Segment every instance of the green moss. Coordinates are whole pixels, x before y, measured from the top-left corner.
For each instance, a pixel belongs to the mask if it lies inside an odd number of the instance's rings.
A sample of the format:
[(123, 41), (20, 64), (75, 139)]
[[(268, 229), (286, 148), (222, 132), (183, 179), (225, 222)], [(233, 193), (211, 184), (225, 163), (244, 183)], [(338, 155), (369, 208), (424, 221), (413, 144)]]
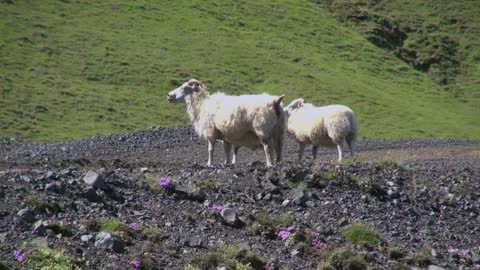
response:
[(0, 270), (9, 270), (9, 269), (6, 264), (0, 261)]
[(209, 179), (207, 180), (199, 180), (194, 182), (197, 187), (201, 190), (207, 190), (215, 192), (219, 192), (218, 191), (221, 186), (221, 182), (219, 180), (215, 179)]
[(335, 179), (336, 177), (337, 176), (335, 171), (327, 171), (322, 174), (323, 179), (330, 181)]
[(338, 162), (339, 164), (343, 166), (347, 166), (354, 165), (355, 163), (355, 161), (351, 158), (343, 158), (342, 160)]
[(219, 267), (224, 267), (230, 270), (240, 270), (247, 269), (260, 270), (264, 270), (265, 261), (260, 257), (256, 254), (250, 251), (244, 249), (240, 249), (234, 246), (221, 242), (220, 242), (213, 252), (208, 253), (206, 256), (200, 257), (193, 260), (191, 265), (203, 269), (216, 269)]
[(342, 231), (342, 236), (348, 241), (354, 244), (359, 244), (364, 245), (368, 247), (376, 247), (382, 240), (381, 236), (376, 230), (360, 223), (350, 225)]
[(400, 263), (396, 263), (396, 264), (392, 266), (392, 270), (410, 270), (411, 268), (406, 265)]
[(100, 230), (102, 231), (111, 232), (116, 232), (124, 229), (127, 227), (122, 221), (115, 219), (98, 219), (97, 222), (98, 225)]
[(149, 189), (154, 192), (160, 192), (162, 190), (158, 184), (157, 182), (157, 178), (155, 176), (149, 175), (144, 175), (145, 180), (148, 184)]
[(30, 267), (41, 270), (73, 270), (80, 269), (79, 265), (76, 265), (71, 257), (67, 255), (62, 252), (51, 249), (47, 247), (36, 247), (29, 256), (25, 263)]
[(46, 211), (49, 209), (49, 205), (47, 196), (43, 194), (39, 194), (41, 195), (28, 195), (25, 199), (27, 205), (33, 208), (36, 208), (42, 211)]
[(406, 257), (405, 256), (404, 261), (411, 265), (416, 265), (422, 267), (427, 267), (431, 262), (431, 256), (429, 250), (425, 248), (424, 248), (410, 254)]
[(144, 226), (141, 226), (140, 231), (148, 240), (154, 242), (154, 243), (157, 242), (161, 241), (162, 237), (161, 230), (158, 226), (154, 225), (148, 225)]
[(339, 249), (331, 251), (331, 252), (326, 259), (321, 262), (318, 267), (319, 270), (334, 270), (332, 269), (341, 270), (363, 270), (367, 269), (368, 264), (364, 256), (356, 254), (352, 251), (348, 249)]

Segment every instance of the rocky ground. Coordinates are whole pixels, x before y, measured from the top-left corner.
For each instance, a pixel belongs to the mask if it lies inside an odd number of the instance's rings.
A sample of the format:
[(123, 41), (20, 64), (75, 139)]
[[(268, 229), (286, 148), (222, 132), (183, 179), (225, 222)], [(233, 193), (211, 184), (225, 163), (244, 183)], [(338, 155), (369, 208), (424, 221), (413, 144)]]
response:
[(263, 153), (240, 149), (239, 164), (230, 167), (219, 164), (223, 158), (222, 143), (217, 144), (216, 159), (218, 165), (206, 168), (206, 143), (198, 139), (190, 127), (169, 128), (151, 128), (144, 131), (56, 143), (37, 143), (8, 138), (0, 139), (0, 263), (0, 269), (153, 269), (480, 269), (480, 142), (451, 140), (359, 140), (357, 159), (336, 163), (334, 150), (322, 149), (319, 160), (314, 162), (308, 158), (300, 164), (294, 162), (297, 147), (290, 137), (286, 142), (285, 161), (271, 169), (265, 169)]

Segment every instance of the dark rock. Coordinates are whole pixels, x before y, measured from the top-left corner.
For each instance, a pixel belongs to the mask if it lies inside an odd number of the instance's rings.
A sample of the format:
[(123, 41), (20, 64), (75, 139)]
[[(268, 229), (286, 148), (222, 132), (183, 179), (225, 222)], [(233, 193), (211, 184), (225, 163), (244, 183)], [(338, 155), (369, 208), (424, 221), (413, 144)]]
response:
[(293, 204), (299, 206), (303, 206), (307, 200), (308, 199), (305, 195), (303, 191), (299, 189), (295, 189), (291, 192), (290, 197)]
[(92, 238), (93, 240), (93, 236), (89, 234), (87, 235), (82, 235), (81, 238), (82, 242), (89, 242)]
[(231, 225), (235, 224), (237, 220), (237, 218), (235, 210), (231, 208), (225, 208), (221, 211), (221, 215), (224, 221), (225, 222)]
[(112, 199), (118, 202), (123, 203), (125, 200), (124, 196), (115, 190), (112, 189), (112, 190), (106, 192), (107, 195)]
[(266, 174), (266, 177), (272, 184), (277, 185), (278, 185), (280, 181), (280, 177), (278, 171), (274, 170), (268, 170)]
[(22, 220), (29, 223), (33, 223), (35, 220), (35, 215), (33, 211), (28, 208), (24, 208), (24, 209), (19, 210), (17, 214), (21, 219)]
[(177, 194), (185, 196), (189, 196), (188, 195), (190, 191), (188, 187), (183, 185), (175, 185), (173, 189), (173, 191)]
[(23, 176), (20, 176), (20, 179), (25, 182), (28, 183), (32, 182), (31, 181), (31, 178), (25, 175), (21, 175)]
[(206, 200), (207, 196), (202, 190), (198, 189), (192, 191), (188, 194), (188, 198), (194, 201), (202, 202)]
[(84, 191), (83, 195), (88, 201), (93, 202), (98, 202), (102, 201), (102, 197), (98, 194), (95, 188), (91, 187), (89, 187)]
[(149, 185), (146, 181), (142, 180), (138, 180), (136, 183), (136, 186), (142, 189), (146, 189), (145, 190), (149, 189)]
[(416, 208), (410, 207), (406, 210), (409, 215), (414, 216), (418, 216), (418, 212), (414, 209)]
[(50, 183), (46, 185), (45, 189), (48, 191), (49, 191), (57, 193), (62, 192), (62, 186), (61, 182), (57, 181)]
[(103, 232), (99, 232), (95, 238), (95, 247), (100, 248), (111, 250), (117, 253), (123, 253), (124, 251), (124, 241), (119, 237), (110, 233), (101, 231)]
[(38, 221), (34, 223), (32, 234), (33, 232), (33, 234), (42, 236), (45, 235), (48, 223), (45, 222), (41, 220), (38, 220)]
[(279, 189), (279, 187), (275, 185), (271, 182), (267, 180), (265, 180), (261, 182), (261, 185), (264, 190), (265, 191), (271, 193), (278, 193)]
[(189, 238), (183, 239), (181, 242), (182, 245), (189, 247), (198, 248), (202, 248), (203, 246), (203, 240), (201, 238), (197, 237), (191, 237)]
[(349, 222), (347, 218), (344, 217), (340, 219), (337, 224), (338, 224), (339, 227), (343, 227), (349, 224)]
[(108, 190), (108, 186), (107, 185), (101, 176), (101, 175), (95, 172), (91, 171), (90, 171), (84, 176), (83, 180), (84, 182), (93, 187), (98, 188), (104, 190)]
[(310, 201), (308, 201), (304, 204), (308, 207), (315, 207), (315, 203), (314, 202), (309, 200)]
[(52, 171), (48, 171), (45, 176), (45, 179), (52, 180), (56, 180), (58, 177), (56, 173)]

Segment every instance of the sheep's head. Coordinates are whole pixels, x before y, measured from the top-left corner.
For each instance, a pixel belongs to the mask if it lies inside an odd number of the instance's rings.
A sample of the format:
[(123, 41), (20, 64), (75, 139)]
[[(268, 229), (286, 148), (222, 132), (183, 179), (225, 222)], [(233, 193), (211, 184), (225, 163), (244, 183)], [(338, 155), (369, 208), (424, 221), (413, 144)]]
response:
[(204, 86), (202, 82), (198, 80), (194, 79), (192, 79), (184, 83), (179, 87), (175, 89), (168, 93), (167, 99), (170, 103), (177, 102), (183, 102), (186, 96), (189, 95), (193, 94), (195, 92), (199, 92), (204, 90)]
[(290, 104), (285, 107), (284, 106), (284, 111), (286, 112), (288, 116), (292, 114), (295, 111), (300, 108), (301, 108), (304, 103), (304, 99), (300, 98), (293, 100)]

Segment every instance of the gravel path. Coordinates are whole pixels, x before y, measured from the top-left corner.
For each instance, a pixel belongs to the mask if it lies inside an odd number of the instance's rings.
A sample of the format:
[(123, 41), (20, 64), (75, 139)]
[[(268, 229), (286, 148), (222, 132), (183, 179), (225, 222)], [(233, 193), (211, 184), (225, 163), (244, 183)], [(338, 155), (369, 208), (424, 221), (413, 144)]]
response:
[[(361, 140), (358, 144), (356, 161), (336, 164), (336, 151), (322, 148), (318, 161), (307, 159), (300, 164), (295, 163), (297, 147), (290, 137), (287, 141), (284, 162), (270, 169), (265, 169), (263, 153), (242, 149), (237, 166), (226, 166), (219, 164), (223, 158), (222, 145), (218, 144), (216, 154), (217, 166), (206, 168), (206, 144), (195, 136), (191, 127), (153, 128), (143, 131), (55, 143), (40, 143), (5, 138), (0, 140), (0, 262), (12, 269), (41, 268), (39, 245), (63, 252), (70, 260), (66, 264), (84, 269), (134, 269), (132, 261), (139, 259), (142, 269), (229, 269), (248, 265), (253, 269), (316, 269), (321, 265), (326, 269), (420, 269), (433, 265), (447, 269), (474, 269), (480, 260), (480, 142), (456, 140)], [(378, 232), (380, 240), (372, 245), (347, 239), (344, 232), (357, 222), (366, 225)], [(172, 181), (166, 189), (158, 185), (157, 179), (164, 177), (162, 185), (167, 185), (166, 176)], [(20, 264), (14, 250), (24, 253), (25, 261)], [(124, 224), (114, 228), (105, 226), (106, 221)], [(279, 233), (288, 229), (290, 237), (283, 240)]]

